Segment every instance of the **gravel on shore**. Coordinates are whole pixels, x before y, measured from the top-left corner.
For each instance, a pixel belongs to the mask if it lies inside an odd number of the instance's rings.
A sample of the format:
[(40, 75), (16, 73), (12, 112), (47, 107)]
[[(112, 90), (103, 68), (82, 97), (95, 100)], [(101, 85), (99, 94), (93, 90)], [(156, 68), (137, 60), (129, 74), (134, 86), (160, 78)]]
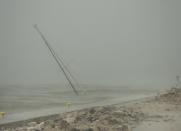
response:
[(138, 125), (142, 122), (146, 120), (150, 119), (154, 117), (156, 118), (159, 116), (157, 115), (154, 116), (152, 112), (154, 110), (147, 109), (150, 107), (156, 108), (162, 105), (159, 103), (168, 103), (172, 105), (181, 105), (181, 89), (175, 88), (171, 89), (165, 93), (158, 96), (157, 96), (153, 99), (121, 105), (119, 104), (116, 105), (102, 106), (93, 107), (85, 109), (70, 112), (44, 117), (37, 118), (25, 121), (18, 122), (1, 125), (0, 126), (0, 131), (131, 131)]

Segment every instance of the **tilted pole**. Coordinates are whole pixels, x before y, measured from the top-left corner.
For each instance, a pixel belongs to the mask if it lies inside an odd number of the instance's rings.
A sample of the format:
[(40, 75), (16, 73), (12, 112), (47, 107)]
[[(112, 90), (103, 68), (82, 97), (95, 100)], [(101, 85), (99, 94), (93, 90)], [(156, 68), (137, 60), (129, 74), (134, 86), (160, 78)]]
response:
[(61, 64), (63, 62), (62, 59), (60, 64), (60, 60), (59, 62), (60, 58), (57, 58), (55, 53), (53, 49), (48, 42), (44, 36), (39, 29), (37, 25), (34, 25), (34, 27), (41, 37), (46, 45), (50, 51), (53, 57), (62, 71), (66, 78), (73, 90), (76, 95), (78, 95), (78, 93), (70, 79), (66, 73), (66, 72)]
[[(73, 74), (72, 76), (72, 74), (65, 64), (64, 63), (62, 59), (64, 59), (62, 57), (58, 56), (56, 52), (54, 50), (54, 53), (57, 58), (64, 68), (64, 70), (66, 70), (69, 75), (72, 79), (73, 81), (74, 79), (74, 81), (78, 87), (80, 86), (78, 82), (74, 76)], [(52, 50), (53, 52), (53, 49)]]

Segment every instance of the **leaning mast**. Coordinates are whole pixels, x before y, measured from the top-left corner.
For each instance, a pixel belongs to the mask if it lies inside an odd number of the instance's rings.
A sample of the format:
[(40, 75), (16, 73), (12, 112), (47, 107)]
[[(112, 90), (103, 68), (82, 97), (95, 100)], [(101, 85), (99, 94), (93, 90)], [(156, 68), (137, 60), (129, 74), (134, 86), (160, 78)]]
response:
[[(55, 52), (46, 39), (43, 34), (39, 29), (37, 25), (34, 25), (35, 30), (37, 31), (43, 40), (46, 46), (47, 46), (53, 57), (57, 63), (59, 67), (62, 71), (65, 76), (65, 77), (69, 83), (75, 94), (78, 95), (78, 92), (75, 87), (71, 81), (71, 80), (68, 76), (64, 68), (64, 66), (65, 66), (63, 62), (60, 58), (60, 57), (57, 56)], [(68, 71), (70, 74), (70, 75), (72, 74)]]

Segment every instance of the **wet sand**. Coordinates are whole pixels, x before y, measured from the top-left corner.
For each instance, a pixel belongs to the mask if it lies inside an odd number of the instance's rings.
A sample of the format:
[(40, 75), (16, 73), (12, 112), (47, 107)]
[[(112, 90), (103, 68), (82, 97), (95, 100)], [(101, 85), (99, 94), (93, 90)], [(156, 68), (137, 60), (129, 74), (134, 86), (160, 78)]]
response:
[(0, 126), (1, 131), (60, 131), (153, 131), (157, 130), (162, 131), (181, 131), (181, 89), (172, 88), (172, 89), (164, 93), (157, 96), (129, 102), (125, 103), (105, 106), (98, 106), (59, 114), (43, 117), (12, 123), (1, 125)]

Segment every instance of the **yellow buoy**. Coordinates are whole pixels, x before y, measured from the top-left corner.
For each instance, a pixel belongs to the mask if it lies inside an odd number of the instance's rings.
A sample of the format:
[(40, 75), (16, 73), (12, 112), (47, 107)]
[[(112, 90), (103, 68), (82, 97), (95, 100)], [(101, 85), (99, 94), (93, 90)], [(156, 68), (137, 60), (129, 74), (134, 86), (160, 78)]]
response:
[(0, 117), (4, 117), (6, 114), (6, 112), (0, 112)]
[(71, 105), (71, 102), (65, 102), (65, 105), (68, 109)]

